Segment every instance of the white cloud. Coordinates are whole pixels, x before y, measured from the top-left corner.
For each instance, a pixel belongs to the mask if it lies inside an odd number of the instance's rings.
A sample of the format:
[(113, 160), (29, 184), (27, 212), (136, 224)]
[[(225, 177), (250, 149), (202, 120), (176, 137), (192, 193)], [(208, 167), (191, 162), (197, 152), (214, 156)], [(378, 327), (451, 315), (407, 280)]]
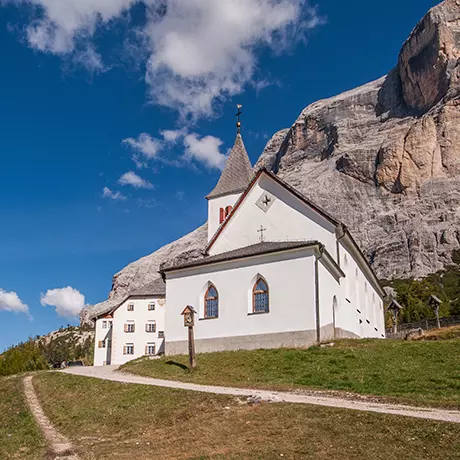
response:
[(85, 297), (77, 290), (69, 286), (68, 287), (48, 290), (45, 294), (41, 294), (40, 302), (42, 306), (51, 306), (55, 307), (57, 314), (60, 316), (68, 318), (78, 317), (80, 312), (85, 306)]
[(220, 152), (220, 148), (223, 143), (220, 139), (213, 136), (207, 136), (200, 138), (196, 133), (192, 133), (185, 136), (184, 141), (185, 150), (184, 157), (187, 160), (196, 160), (202, 163), (209, 168), (221, 169), (222, 170), (228, 157)]
[(163, 130), (159, 133), (163, 136), (164, 141), (171, 144), (175, 144), (179, 139), (185, 136), (186, 132), (184, 129), (180, 129), (182, 130)]
[[(247, 84), (262, 86), (257, 77), (258, 52), (263, 46), (278, 52), (304, 38), (306, 30), (316, 27), (324, 21), (305, 0), (83, 0), (8, 0), (12, 4), (31, 6), (32, 20), (26, 27), (26, 37), (30, 46), (38, 50), (68, 57), (93, 71), (100, 71), (106, 67), (97, 46), (96, 32), (108, 29), (121, 19), (125, 19), (129, 38), (126, 53), (131, 56), (134, 52), (144, 62), (146, 71), (145, 78), (149, 88), (149, 97), (155, 103), (178, 110), (182, 116), (195, 118), (212, 115), (215, 102), (240, 93)], [(146, 7), (146, 20), (134, 25), (128, 14), (132, 6), (141, 3)], [(111, 53), (110, 57), (116, 63), (121, 60)]]
[(21, 300), (16, 292), (8, 292), (0, 288), (0, 311), (4, 311), (18, 313), (23, 313), (29, 316), (29, 310), (27, 305)]
[(114, 192), (110, 189), (108, 187), (104, 187), (103, 190), (102, 197), (104, 198), (108, 198), (115, 201), (121, 201), (126, 200), (126, 196), (122, 194), (122, 193), (118, 191)]
[(134, 152), (142, 154), (146, 159), (152, 159), (157, 157), (162, 147), (161, 141), (157, 139), (146, 133), (141, 133), (137, 139), (131, 138), (127, 138), (122, 141), (122, 143), (131, 147)]
[(121, 176), (118, 182), (122, 185), (129, 185), (139, 189), (141, 188), (148, 189), (153, 189), (153, 185), (149, 182), (148, 181), (143, 179), (135, 173), (133, 171), (129, 171)]

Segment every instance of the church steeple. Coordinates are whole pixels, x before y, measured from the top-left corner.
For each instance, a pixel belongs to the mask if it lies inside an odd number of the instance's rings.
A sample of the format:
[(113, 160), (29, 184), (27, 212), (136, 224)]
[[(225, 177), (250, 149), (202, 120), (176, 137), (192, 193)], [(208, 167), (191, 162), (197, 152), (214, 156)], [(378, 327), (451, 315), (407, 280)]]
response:
[[(244, 191), (248, 184), (249, 184), (253, 174), (252, 168), (240, 131), (241, 124), (239, 117), (243, 113), (239, 110), (237, 115), (238, 119), (237, 126), (237, 134), (234, 145), (229, 155), (226, 165), (216, 186), (210, 194), (206, 198), (208, 199), (215, 198), (229, 194), (232, 194)], [(242, 109), (239, 104), (238, 109)]]
[(237, 133), (234, 145), (228, 157), (227, 163), (222, 173), (216, 186), (206, 198), (208, 199), (208, 240), (210, 240), (219, 227), (231, 213), (233, 207), (242, 193), (247, 187), (252, 179), (253, 175), (252, 167), (240, 132), (241, 124), (240, 120), (241, 110), (241, 105), (238, 105), (237, 122)]

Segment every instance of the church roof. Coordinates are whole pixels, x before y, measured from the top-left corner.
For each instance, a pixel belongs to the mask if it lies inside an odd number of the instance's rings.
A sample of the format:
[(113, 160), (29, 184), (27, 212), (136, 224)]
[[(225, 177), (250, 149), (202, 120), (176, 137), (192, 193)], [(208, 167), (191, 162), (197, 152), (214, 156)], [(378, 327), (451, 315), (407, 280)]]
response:
[(210, 194), (206, 198), (208, 199), (226, 195), (228, 194), (241, 192), (245, 190), (251, 181), (253, 174), (252, 166), (250, 161), (240, 133), (238, 133), (236, 137), (234, 145), (230, 153), (225, 167), (216, 186)]
[(262, 242), (248, 246), (212, 256), (206, 256), (200, 259), (199, 259), (185, 263), (174, 263), (174, 259), (172, 262), (163, 264), (160, 267), (160, 272), (165, 272), (178, 269), (197, 267), (214, 263), (223, 262), (244, 258), (271, 253), (316, 246), (323, 246), (317, 241), (279, 241), (275, 242)]

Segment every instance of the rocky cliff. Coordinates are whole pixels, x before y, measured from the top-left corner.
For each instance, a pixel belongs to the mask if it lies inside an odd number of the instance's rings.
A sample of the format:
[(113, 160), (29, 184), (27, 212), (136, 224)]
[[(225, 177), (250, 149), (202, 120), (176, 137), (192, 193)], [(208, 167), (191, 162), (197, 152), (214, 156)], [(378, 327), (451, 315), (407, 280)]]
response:
[[(280, 131), (269, 141), (256, 166), (264, 165), (347, 225), (365, 252), (378, 275), (383, 278), (419, 276), (435, 271), (451, 261), (452, 250), (460, 247), (460, 66), (460, 0), (446, 0), (428, 12), (403, 45), (397, 65), (386, 77), (335, 97), (314, 103), (304, 109), (291, 128)], [(91, 311), (106, 311), (127, 293), (149, 282), (155, 277), (160, 263), (181, 254), (185, 259), (198, 256), (206, 241), (206, 228), (202, 227), (185, 237), (130, 265), (114, 276), (112, 291), (107, 301), (92, 307)]]
[(447, 0), (432, 9), (417, 26), (402, 47), (397, 65), (386, 77), (330, 99), (317, 102), (305, 108), (291, 128), (277, 133), (269, 143), (259, 160), (258, 165), (264, 164), (346, 224), (361, 245), (379, 276), (385, 278), (412, 276), (418, 277), (437, 270), (450, 261), (452, 250), (459, 247), (460, 225), (460, 81), (460, 1)]

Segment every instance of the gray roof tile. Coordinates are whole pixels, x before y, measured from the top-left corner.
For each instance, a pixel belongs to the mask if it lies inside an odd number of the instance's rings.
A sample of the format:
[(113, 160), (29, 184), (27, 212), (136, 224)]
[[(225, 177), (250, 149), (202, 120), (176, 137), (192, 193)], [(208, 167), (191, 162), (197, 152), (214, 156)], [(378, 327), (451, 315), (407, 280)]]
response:
[(210, 194), (205, 198), (214, 198), (228, 194), (240, 192), (244, 191), (252, 179), (253, 171), (247, 152), (245, 148), (241, 134), (238, 133), (236, 137), (234, 145), (230, 153), (225, 167), (216, 186)]
[(157, 296), (166, 295), (166, 285), (161, 276), (151, 283), (131, 293), (130, 293), (128, 297), (137, 296), (150, 296), (148, 295)]

